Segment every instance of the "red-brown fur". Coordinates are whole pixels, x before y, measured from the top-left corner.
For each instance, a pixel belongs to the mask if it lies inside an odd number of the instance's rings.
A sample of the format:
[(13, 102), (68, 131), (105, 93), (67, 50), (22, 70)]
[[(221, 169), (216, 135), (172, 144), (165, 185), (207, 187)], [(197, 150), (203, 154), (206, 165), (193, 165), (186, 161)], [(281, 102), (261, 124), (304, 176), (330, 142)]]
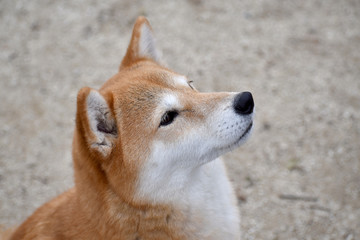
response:
[[(145, 121), (152, 121), (149, 115), (156, 104), (156, 99), (152, 99), (152, 93), (160, 91), (164, 88), (176, 90), (166, 82), (167, 75), (175, 73), (150, 60), (137, 55), (139, 47), (140, 29), (143, 24), (149, 24), (145, 18), (139, 17), (135, 24), (131, 41), (126, 54), (120, 67), (120, 72), (106, 82), (99, 91), (109, 105), (111, 117), (115, 119), (121, 131), (117, 131), (109, 140), (113, 147), (104, 153), (92, 148), (91, 144), (95, 137), (90, 127), (86, 110), (86, 99), (92, 89), (84, 88), (79, 91), (77, 99), (76, 125), (73, 143), (73, 156), (75, 176), (75, 187), (42, 206), (19, 227), (12, 236), (10, 240), (31, 239), (51, 240), (70, 239), (139, 240), (186, 239), (187, 235), (183, 231), (183, 227), (186, 222), (185, 216), (172, 206), (150, 204), (134, 198), (138, 174), (145, 158), (149, 152), (148, 145), (157, 129), (147, 126), (156, 126), (156, 124), (149, 124)], [(204, 117), (202, 112), (210, 111), (214, 103), (220, 101), (227, 94), (200, 94), (187, 87), (179, 91), (179, 96), (183, 101), (187, 116), (194, 121), (201, 121)], [(194, 111), (194, 101), (202, 104), (202, 111)], [(170, 137), (181, 133), (169, 134), (169, 141), (175, 140)], [(186, 101), (191, 98), (191, 103)]]
[[(133, 200), (137, 174), (141, 161), (129, 161), (129, 156), (134, 160), (141, 160), (146, 149), (137, 150), (134, 144), (141, 145), (152, 134), (143, 134), (141, 128), (136, 129), (132, 128), (133, 124), (142, 124), (123, 116), (123, 123), (124, 127), (118, 137), (112, 140), (115, 147), (105, 156), (89, 147), (89, 139), (94, 138), (87, 119), (86, 110), (86, 98), (91, 90), (90, 88), (84, 88), (79, 91), (77, 99), (76, 125), (73, 144), (73, 156), (75, 175), (75, 187), (42, 206), (19, 227), (12, 236), (10, 240), (31, 239), (51, 240), (70, 239), (138, 240), (151, 239), (186, 239), (185, 235), (181, 230), (182, 226), (178, 224), (185, 221), (182, 215), (170, 206), (162, 205), (151, 205)], [(149, 88), (156, 88), (161, 83), (154, 80), (152, 75), (164, 71), (170, 71), (144, 58), (140, 58), (135, 54), (138, 48), (139, 28), (144, 24), (149, 24), (145, 18), (139, 17), (135, 24), (131, 43), (120, 67), (121, 71), (107, 82), (100, 90), (110, 107), (112, 115), (116, 117), (117, 113), (114, 109), (114, 105), (124, 107), (120, 110), (124, 115), (138, 104), (122, 92), (130, 91), (141, 92), (142, 89), (136, 89), (135, 81), (143, 81), (144, 75), (147, 79)], [(114, 99), (113, 95), (125, 97), (120, 99)], [(143, 66), (138, 70), (138, 64)], [(140, 106), (146, 108), (152, 106)], [(138, 119), (144, 119), (141, 115)], [(126, 142), (122, 140), (126, 137)]]

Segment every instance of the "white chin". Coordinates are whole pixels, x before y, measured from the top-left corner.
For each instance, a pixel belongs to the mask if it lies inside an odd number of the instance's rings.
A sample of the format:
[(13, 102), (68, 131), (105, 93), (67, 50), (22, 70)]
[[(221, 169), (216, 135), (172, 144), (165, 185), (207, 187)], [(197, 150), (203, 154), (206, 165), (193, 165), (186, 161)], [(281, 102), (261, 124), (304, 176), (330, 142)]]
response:
[(202, 162), (205, 163), (209, 162), (219, 157), (224, 154), (233, 150), (241, 145), (246, 142), (251, 135), (253, 128), (253, 122), (251, 122), (247, 128), (238, 139), (234, 142), (228, 145), (217, 148), (214, 148), (213, 151), (212, 151), (201, 158)]

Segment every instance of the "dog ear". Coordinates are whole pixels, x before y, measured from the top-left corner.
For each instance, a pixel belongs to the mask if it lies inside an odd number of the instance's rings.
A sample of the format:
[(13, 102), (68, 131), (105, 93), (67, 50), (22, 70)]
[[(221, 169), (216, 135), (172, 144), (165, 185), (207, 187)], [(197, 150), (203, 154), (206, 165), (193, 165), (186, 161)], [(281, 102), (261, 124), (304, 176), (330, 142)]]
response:
[(149, 59), (159, 63), (161, 58), (160, 53), (157, 49), (154, 38), (152, 29), (148, 21), (145, 17), (141, 16), (137, 18), (133, 30), (132, 37), (125, 56), (122, 61), (120, 66), (120, 70), (140, 60), (145, 59)]
[(116, 123), (113, 112), (111, 110), (108, 103), (102, 95), (96, 90), (85, 87), (79, 91), (78, 97), (77, 122), (77, 127), (82, 130), (80, 134), (84, 135), (85, 140), (90, 148), (100, 153), (105, 157), (109, 155), (113, 147), (116, 138), (118, 133)]

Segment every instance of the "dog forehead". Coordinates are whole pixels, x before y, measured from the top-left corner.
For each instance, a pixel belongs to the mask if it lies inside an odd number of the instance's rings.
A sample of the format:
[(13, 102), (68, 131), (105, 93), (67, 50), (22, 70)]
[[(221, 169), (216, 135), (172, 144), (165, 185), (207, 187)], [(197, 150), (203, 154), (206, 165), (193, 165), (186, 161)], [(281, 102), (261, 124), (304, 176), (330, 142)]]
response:
[(147, 112), (152, 109), (161, 111), (166, 110), (176, 109), (182, 107), (181, 100), (181, 93), (174, 91), (173, 87), (168, 86), (164, 87), (164, 84), (150, 83), (143, 83), (139, 82), (137, 83), (131, 84), (126, 87), (121, 89), (121, 91), (115, 91), (114, 99), (116, 103), (115, 107), (119, 107), (124, 110), (133, 112), (136, 111), (143, 112)]
[(105, 84), (104, 89), (109, 90), (113, 93), (114, 100), (118, 103), (125, 103), (131, 107), (148, 107), (161, 104), (160, 105), (166, 108), (179, 107), (180, 95), (186, 93), (182, 90), (190, 88), (186, 77), (162, 67), (157, 66), (147, 65), (145, 63), (126, 71), (120, 72)]
[(132, 72), (130, 81), (137, 81), (137, 80), (142, 83), (154, 83), (158, 85), (162, 85), (164, 87), (176, 88), (181, 87), (189, 87), (187, 77), (180, 74), (174, 72), (164, 67), (160, 66), (154, 66), (150, 65), (150, 66), (143, 64), (145, 65), (141, 65)]
[(140, 79), (146, 82), (154, 83), (166, 88), (172, 88), (173, 90), (177, 88), (189, 87), (188, 80), (185, 76), (163, 69), (159, 71), (148, 72), (146, 75), (140, 75)]

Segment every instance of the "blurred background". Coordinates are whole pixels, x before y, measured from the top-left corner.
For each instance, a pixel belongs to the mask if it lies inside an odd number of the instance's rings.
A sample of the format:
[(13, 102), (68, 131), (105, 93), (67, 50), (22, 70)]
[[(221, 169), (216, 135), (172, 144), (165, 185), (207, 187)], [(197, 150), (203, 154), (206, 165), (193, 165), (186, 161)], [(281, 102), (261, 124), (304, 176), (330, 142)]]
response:
[(75, 115), (75, 102), (77, 91), (84, 86), (98, 88), (108, 79), (116, 73), (129, 41), (133, 24), (137, 16), (146, 15), (153, 26), (158, 44), (169, 67), (189, 77), (200, 91), (251, 91), (255, 97), (256, 111), (255, 130), (252, 137), (245, 145), (226, 156), (230, 176), (235, 185), (241, 211), (243, 239), (268, 239), (272, 240), (313, 239), (356, 240), (360, 237), (360, 0), (249, 1), (230, 0), (226, 1), (208, 0), (169, 1), (121, 0), (100, 1), (90, 0), (60, 1), (42, 0), (0, 0), (0, 225), (7, 227), (19, 224), (38, 207), (56, 195), (73, 186), (71, 146)]

